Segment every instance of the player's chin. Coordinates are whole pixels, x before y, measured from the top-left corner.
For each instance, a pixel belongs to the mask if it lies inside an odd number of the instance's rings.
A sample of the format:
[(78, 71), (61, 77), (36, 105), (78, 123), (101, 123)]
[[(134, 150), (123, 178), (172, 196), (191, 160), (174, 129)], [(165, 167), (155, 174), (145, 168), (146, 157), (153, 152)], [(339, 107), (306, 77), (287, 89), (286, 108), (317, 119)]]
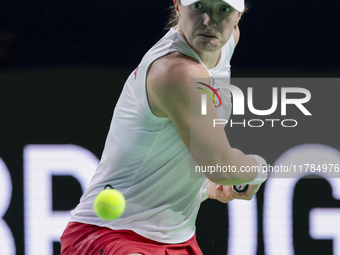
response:
[(196, 49), (197, 49), (201, 52), (213, 52), (217, 51), (220, 47), (221, 46), (217, 43), (213, 42), (200, 42)]

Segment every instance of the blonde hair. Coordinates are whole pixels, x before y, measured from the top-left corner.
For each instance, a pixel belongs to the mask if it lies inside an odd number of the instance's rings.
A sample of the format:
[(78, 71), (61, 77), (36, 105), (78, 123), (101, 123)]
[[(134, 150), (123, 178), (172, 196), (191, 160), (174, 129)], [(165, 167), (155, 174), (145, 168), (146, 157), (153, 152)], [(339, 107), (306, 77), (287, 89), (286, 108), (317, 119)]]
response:
[[(168, 30), (169, 30), (173, 27), (174, 27), (178, 24), (179, 20), (179, 17), (174, 4), (172, 3), (169, 9), (170, 11), (170, 15), (168, 21), (166, 23), (165, 29)], [(180, 0), (176, 0), (179, 2), (180, 4)]]

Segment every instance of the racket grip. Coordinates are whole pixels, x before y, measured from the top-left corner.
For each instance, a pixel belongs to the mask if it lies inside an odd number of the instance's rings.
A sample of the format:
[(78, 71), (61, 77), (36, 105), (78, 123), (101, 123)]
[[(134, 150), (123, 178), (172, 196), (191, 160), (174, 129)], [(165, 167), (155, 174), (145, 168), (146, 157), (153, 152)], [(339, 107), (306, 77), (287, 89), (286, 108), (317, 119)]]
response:
[(237, 185), (233, 185), (233, 187), (232, 187), (234, 192), (240, 194), (245, 193), (247, 190), (249, 186), (248, 184), (241, 184)]

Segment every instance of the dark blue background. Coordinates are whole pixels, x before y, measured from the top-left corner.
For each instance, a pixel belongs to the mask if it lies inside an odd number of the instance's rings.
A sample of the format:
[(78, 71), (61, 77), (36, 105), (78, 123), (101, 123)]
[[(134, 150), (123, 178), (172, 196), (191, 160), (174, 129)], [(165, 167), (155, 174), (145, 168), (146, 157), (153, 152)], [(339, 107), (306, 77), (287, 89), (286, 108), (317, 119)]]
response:
[[(135, 0), (128, 1), (118, 0), (98, 0), (94, 1), (86, 0), (62, 0), (52, 1), (32, 0), (2, 1), (0, 11), (0, 33), (9, 32), (15, 35), (14, 49), (15, 63), (10, 66), (20, 67), (68, 65), (99, 65), (134, 68), (147, 50), (166, 32), (163, 28), (169, 15), (170, 0), (145, 1)], [(244, 16), (240, 25), (241, 31), (241, 40), (236, 50), (232, 64), (237, 67), (236, 74), (240, 76), (248, 74), (237, 70), (268, 69), (290, 69), (299, 72), (313, 69), (317, 71), (334, 70), (340, 67), (339, 61), (340, 53), (338, 44), (340, 37), (340, 4), (335, 0), (287, 0), (283, 1), (267, 0), (252, 0), (249, 12)]]

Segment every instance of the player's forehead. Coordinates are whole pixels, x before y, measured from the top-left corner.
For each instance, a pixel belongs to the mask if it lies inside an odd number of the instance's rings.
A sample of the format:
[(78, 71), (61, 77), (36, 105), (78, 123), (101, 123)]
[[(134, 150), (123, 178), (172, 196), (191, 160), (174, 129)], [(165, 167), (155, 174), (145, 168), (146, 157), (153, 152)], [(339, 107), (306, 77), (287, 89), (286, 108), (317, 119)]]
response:
[(198, 2), (223, 2), (227, 3), (229, 1), (227, 0), (181, 0), (182, 3), (192, 4)]
[(181, 0), (181, 4), (185, 6), (188, 6), (195, 3), (200, 3), (210, 5), (226, 5), (238, 11), (239, 12), (243, 12), (245, 3), (244, 4), (244, 0), (197, 0)]
[(210, 4), (208, 5), (225, 5), (230, 6), (226, 1), (220, 0), (199, 0), (201, 1), (196, 1), (193, 3), (201, 3), (206, 5)]
[(190, 5), (196, 3), (202, 3), (207, 4), (218, 3), (223, 4), (221, 3), (227, 4), (227, 1), (221, 0), (181, 0), (182, 5), (186, 5), (184, 6)]

